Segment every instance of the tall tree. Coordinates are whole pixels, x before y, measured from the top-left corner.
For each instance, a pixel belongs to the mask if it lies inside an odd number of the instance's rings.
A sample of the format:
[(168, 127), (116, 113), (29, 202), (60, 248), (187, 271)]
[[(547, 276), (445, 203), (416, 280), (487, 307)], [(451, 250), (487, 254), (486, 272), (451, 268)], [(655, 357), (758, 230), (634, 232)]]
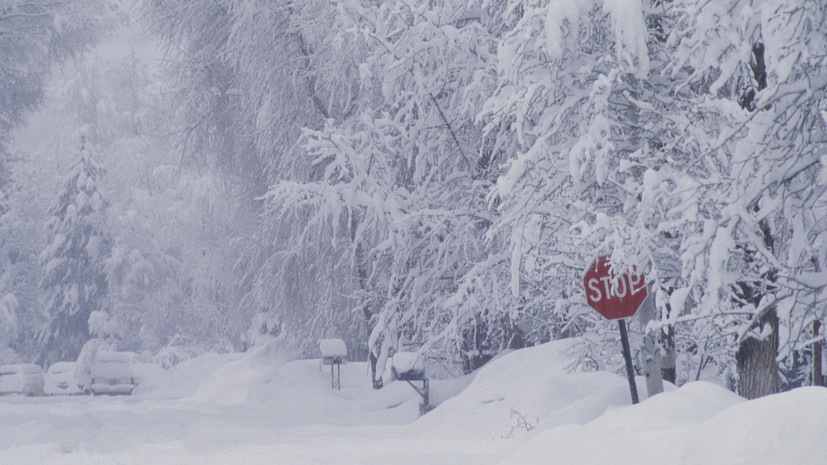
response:
[(0, 112), (3, 116), (0, 120), (0, 148), (4, 144), (10, 130), (21, 123), (27, 112), (33, 109), (42, 102), (44, 83), (52, 64), (76, 56), (96, 40), (104, 28), (107, 14), (111, 11), (107, 2), (96, 0), (80, 2), (65, 0), (56, 1), (48, 0), (21, 1), (7, 0), (0, 3), (0, 53), (4, 58), (0, 64)]
[(674, 73), (688, 71), (687, 87), (698, 92), (695, 100), (716, 123), (691, 139), (705, 143), (697, 158), (707, 173), (699, 182), (712, 208), (701, 210), (703, 223), (698, 224), (698, 233), (684, 241), (684, 275), (700, 296), (697, 313), (714, 317), (719, 331), (737, 351), (739, 394), (752, 398), (777, 391), (778, 361), (807, 344), (806, 332), (802, 328), (823, 317), (823, 285), (824, 227), (822, 219), (825, 197), (821, 158), (827, 139), (824, 118), (819, 114), (827, 87), (825, 23), (827, 8), (822, 2), (782, 0), (757, 3), (735, 0), (711, 4), (687, 1), (673, 2), (681, 18), (671, 36), (675, 47), (671, 66)]
[[(226, 286), (246, 295), (240, 308), (248, 322), (257, 314), (251, 338), (264, 327), (264, 333), (272, 333), (277, 326), (299, 342), (314, 318), (305, 319), (308, 309), (341, 308), (336, 302), (316, 303), (313, 298), (347, 294), (326, 285), (335, 281), (331, 266), (305, 267), (303, 261), (278, 249), (285, 237), (297, 231), (289, 224), (278, 224), (265, 217), (257, 224), (267, 186), (278, 179), (307, 179), (318, 169), (301, 156), (304, 152), (298, 141), (303, 127), (321, 128), (325, 118), (335, 111), (334, 99), (349, 92), (352, 81), (345, 78), (348, 68), (335, 66), (349, 59), (350, 54), (340, 49), (350, 47), (350, 42), (324, 43), (325, 36), (342, 30), (331, 26), (337, 8), (327, 2), (268, 2), (240, 0), (236, 1), (197, 1), (178, 4), (163, 2), (147, 2), (148, 17), (155, 30), (171, 45), (170, 52), (176, 60), (172, 70), (181, 90), (177, 95), (185, 118), (183, 166), (220, 175), (227, 201), (234, 202), (233, 216), (224, 219), (222, 232), (234, 238), (231, 242), (232, 252), (212, 262), (214, 275), (234, 284)], [(331, 279), (296, 280), (296, 275), (306, 273)], [(332, 290), (308, 292), (306, 288), (312, 282)], [(334, 258), (339, 255), (323, 252), (315, 257)], [(260, 322), (271, 321), (268, 328)]]
[(43, 292), (44, 306), (49, 317), (48, 325), (39, 334), (41, 350), (39, 362), (46, 365), (62, 360), (75, 360), (90, 337), (89, 319), (93, 312), (106, 310), (108, 303), (108, 283), (104, 265), (111, 252), (111, 238), (107, 228), (105, 212), (106, 204), (98, 188), (103, 172), (93, 157), (86, 133), (81, 133), (81, 145), (77, 158), (68, 170), (63, 192), (51, 211), (51, 217), (47, 225), (48, 244), (39, 257), (44, 270), (41, 285)]
[[(595, 254), (612, 253), (617, 272), (634, 265), (645, 268), (656, 294), (664, 340), (689, 355), (675, 380), (696, 376), (712, 363), (724, 377), (740, 346), (778, 336), (780, 356), (802, 349), (801, 327), (822, 319), (824, 208), (820, 153), (824, 144), (824, 38), (824, 6), (798, 0), (702, 2), (691, 0), (658, 0), (374, 2), (273, 2), (225, 0), (181, 3), (150, 2), (151, 17), (165, 37), (185, 49), (178, 70), (194, 153), (232, 184), (247, 221), (234, 228), (239, 259), (234, 263), (247, 317), (255, 313), (253, 332), (280, 333), (302, 343), (336, 331), (367, 343), (374, 362), (410, 346), (463, 357), (470, 369), (507, 346), (585, 332), (602, 335), (601, 323), (585, 305), (580, 280), (583, 267)], [(598, 364), (615, 363), (607, 353), (597, 354)], [(760, 320), (775, 311), (778, 327)]]
[[(365, 50), (351, 56), (359, 68), (358, 93), (350, 110), (326, 121), (324, 129), (305, 132), (304, 146), (321, 174), (303, 182), (275, 182), (267, 198), (274, 211), (273, 220), (297, 216), (294, 212), (309, 211), (308, 225), (319, 232), (328, 227), (346, 240), (342, 248), (355, 273), (357, 308), (367, 319), (371, 357), (380, 367), (393, 350), (414, 349), (474, 357), (472, 344), (462, 348), (465, 331), (473, 325), (496, 327), (503, 325), (499, 314), (485, 307), (456, 312), (444, 304), (457, 292), (459, 278), (483, 256), (482, 239), (490, 222), (490, 209), (485, 197), (496, 160), (490, 147), (482, 149), (482, 125), (474, 119), (494, 83), (492, 35), (483, 10), (461, 2), (447, 2), (426, 7), (402, 1), (373, 6), (367, 2), (340, 9), (338, 19), (355, 37), (350, 41), (365, 40)], [(495, 350), (507, 344), (497, 341)], [(479, 339), (490, 339), (478, 331)]]
[(20, 161), (20, 157), (8, 153), (8, 143), (12, 130), (21, 126), (29, 113), (44, 101), (44, 89), (52, 67), (79, 56), (105, 32), (110, 24), (112, 3), (101, 0), (78, 1), (64, 0), (0, 1), (0, 80), (0, 193), (0, 213), (4, 234), (0, 244), (4, 257), (0, 280), (1, 294), (16, 302), (18, 332), (14, 346), (24, 358), (28, 358), (36, 352), (32, 336), (35, 326), (42, 321), (42, 311), (36, 302), (37, 268), (36, 250), (40, 246), (34, 244), (40, 237), (32, 220), (36, 216), (25, 210), (32, 196), (27, 186), (14, 186), (11, 178), (12, 164)]
[(670, 295), (680, 276), (679, 251), (681, 232), (677, 219), (679, 208), (689, 208), (680, 196), (664, 196), (669, 191), (682, 192), (685, 176), (680, 169), (691, 160), (672, 141), (683, 129), (677, 122), (686, 108), (674, 92), (674, 82), (661, 76), (668, 59), (665, 31), (670, 27), (670, 16), (655, 8), (660, 2), (629, 1), (539, 2), (512, 1), (502, 8), (502, 23), (508, 27), (499, 44), (499, 87), (487, 102), (482, 117), (489, 119), (489, 134), (500, 147), (508, 147), (509, 162), (491, 192), (501, 213), (492, 229), (500, 238), (497, 256), (507, 264), (511, 295), (520, 300), (520, 310), (547, 323), (535, 327), (544, 329), (548, 337), (579, 333), (589, 327), (606, 324), (585, 306), (582, 288), (582, 270), (596, 255), (611, 254), (618, 273), (633, 266), (643, 269), (653, 285), (661, 315), (668, 315)]

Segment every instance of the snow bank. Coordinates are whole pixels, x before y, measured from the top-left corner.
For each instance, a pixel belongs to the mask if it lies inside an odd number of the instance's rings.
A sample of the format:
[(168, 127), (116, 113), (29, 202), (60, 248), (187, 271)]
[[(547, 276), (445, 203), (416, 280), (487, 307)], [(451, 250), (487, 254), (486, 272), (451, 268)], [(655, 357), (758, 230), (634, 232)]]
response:
[(243, 357), (225, 364), (200, 385), (194, 393), (184, 400), (195, 402), (206, 402), (226, 404), (238, 404), (248, 402), (259, 402), (266, 401), (273, 392), (267, 388), (269, 383), (277, 379), (281, 367), (286, 363), (297, 358), (299, 353), (282, 340), (275, 339), (260, 347), (254, 349)]
[[(368, 365), (361, 361), (340, 366), (342, 390), (330, 390), (330, 366), (324, 366), (319, 359), (296, 359), (298, 352), (280, 340), (273, 341), (244, 354), (205, 354), (172, 367), (160, 376), (138, 386), (132, 396), (149, 400), (178, 400), (190, 404), (233, 406), (243, 409), (251, 408), (263, 413), (268, 412), (278, 419), (273, 422), (283, 426), (319, 423), (347, 425), (368, 424), (397, 424), (410, 423), (418, 417), (418, 395), (405, 383), (392, 383), (380, 390), (372, 389)], [(465, 379), (436, 382), (432, 389), (433, 397), (438, 401), (456, 394), (469, 382)]]
[[(632, 404), (627, 380), (615, 374), (606, 372), (568, 373), (573, 360), (571, 350), (580, 339), (567, 339), (516, 351), (493, 360), (480, 369), (472, 383), (460, 394), (446, 401), (435, 410), (418, 421), (436, 434), (454, 437), (469, 436), (491, 439), (499, 439), (525, 434), (540, 426), (549, 427), (569, 423), (585, 423), (598, 417), (610, 408)], [(646, 397), (643, 377), (637, 380), (641, 397)]]
[(827, 443), (823, 440), (827, 429), (827, 388), (806, 388), (747, 402), (715, 384), (695, 381), (675, 391), (664, 393), (635, 406), (612, 410), (585, 425), (569, 425), (545, 428), (505, 459), (499, 465), (518, 465), (546, 464), (550, 456), (560, 463), (604, 463), (638, 465), (643, 463), (752, 464), (823, 464), (827, 455)]
[(193, 358), (176, 365), (162, 374), (145, 381), (138, 385), (133, 392), (133, 396), (150, 399), (181, 399), (192, 395), (223, 366), (241, 359), (244, 354), (220, 354), (208, 353)]

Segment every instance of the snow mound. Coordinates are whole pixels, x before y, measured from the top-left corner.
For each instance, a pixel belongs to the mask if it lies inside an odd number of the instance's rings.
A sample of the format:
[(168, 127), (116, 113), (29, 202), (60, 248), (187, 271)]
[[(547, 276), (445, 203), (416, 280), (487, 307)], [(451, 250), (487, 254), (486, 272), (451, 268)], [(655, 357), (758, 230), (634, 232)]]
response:
[[(480, 369), (468, 387), (456, 397), (447, 400), (435, 410), (418, 421), (438, 435), (483, 437), (489, 439), (499, 439), (527, 433), (541, 426), (549, 427), (569, 423), (583, 424), (596, 418), (611, 408), (631, 404), (628, 382), (624, 377), (608, 372), (590, 372), (568, 373), (574, 359), (572, 351), (580, 339), (566, 339), (512, 352), (493, 360)], [(646, 398), (644, 379), (637, 380), (640, 397)], [(665, 389), (675, 389), (670, 384)]]
[(261, 402), (266, 401), (272, 392), (266, 387), (272, 382), (278, 379), (281, 368), (288, 362), (298, 358), (298, 351), (291, 347), (283, 340), (275, 339), (253, 350), (237, 360), (230, 361), (221, 367), (208, 379), (200, 385), (194, 393), (184, 400), (195, 402), (208, 402), (222, 404), (240, 404), (248, 402)]
[(143, 382), (137, 386), (133, 392), (133, 396), (150, 399), (163, 399), (178, 400), (192, 395), (219, 370), (225, 365), (239, 360), (244, 354), (233, 353), (227, 354), (206, 353), (185, 361), (174, 366), (160, 375)]
[[(138, 386), (133, 396), (144, 399), (179, 400), (188, 404), (220, 405), (271, 413), (277, 423), (286, 426), (319, 423), (345, 425), (370, 424), (401, 424), (413, 422), (419, 416), (418, 395), (405, 383), (391, 383), (381, 390), (373, 390), (367, 362), (354, 362), (333, 368), (341, 380), (341, 389), (331, 389), (331, 366), (325, 366), (320, 359), (297, 359), (298, 352), (279, 339), (245, 353), (235, 354), (205, 354), (172, 367), (160, 376)], [(438, 401), (456, 394), (467, 384), (466, 378), (434, 383), (431, 397)]]
[[(330, 440), (340, 445), (338, 434), (349, 436), (363, 430), (388, 437), (388, 445), (374, 437), (383, 451), (401, 437), (419, 447), (441, 449), (465, 458), (454, 463), (471, 463), (461, 450), (502, 465), (546, 464), (551, 456), (555, 462), (632, 464), (651, 463), (715, 463), (752, 464), (775, 463), (821, 464), (827, 453), (827, 388), (806, 388), (749, 402), (710, 382), (692, 382), (678, 389), (667, 384), (665, 393), (647, 399), (643, 377), (637, 378), (641, 404), (632, 406), (626, 378), (610, 372), (570, 372), (579, 339), (568, 339), (503, 354), (469, 376), (448, 380), (431, 379), (431, 402), (437, 406), (432, 412), (419, 417), (420, 398), (406, 382), (390, 382), (381, 390), (372, 389), (367, 362), (354, 362), (341, 366), (341, 389), (331, 389), (331, 369), (319, 360), (295, 359), (297, 353), (281, 341), (274, 341), (245, 354), (216, 355), (207, 354), (174, 367), (162, 377), (140, 387), (137, 398), (178, 399), (198, 412), (214, 412), (223, 419), (232, 418), (272, 429), (299, 427), (332, 435)], [(353, 449), (357, 457), (365, 451)], [(311, 457), (315, 449), (307, 445)]]
[(543, 429), (502, 461), (501, 465), (525, 465), (547, 463), (550, 456), (560, 463), (604, 463), (637, 465), (646, 463), (809, 464), (823, 464), (827, 453), (827, 443), (823, 439), (827, 429), (827, 388), (804, 388), (751, 401), (746, 401), (715, 384), (695, 381), (675, 391), (661, 394), (635, 406), (613, 410), (585, 425), (568, 425)]

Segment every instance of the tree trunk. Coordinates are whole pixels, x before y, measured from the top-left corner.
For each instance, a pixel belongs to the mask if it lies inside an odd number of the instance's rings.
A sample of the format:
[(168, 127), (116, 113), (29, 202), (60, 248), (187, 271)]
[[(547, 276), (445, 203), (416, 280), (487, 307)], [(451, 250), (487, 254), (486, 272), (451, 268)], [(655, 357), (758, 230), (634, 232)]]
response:
[[(675, 327), (670, 324), (661, 329), (661, 345), (664, 350), (661, 351), (660, 363), (661, 375), (663, 380), (675, 384), (677, 380), (676, 361), (675, 334), (674, 336)], [(668, 311), (671, 315), (671, 308), (667, 307)]]
[(676, 366), (676, 351), (673, 340), (672, 343), (668, 345), (664, 353), (661, 354), (660, 364), (661, 372), (663, 380), (675, 384), (677, 379)]
[[(815, 386), (824, 386), (822, 366), (822, 345), (821, 341), (817, 341), (812, 346), (813, 354), (812, 352), (813, 364), (813, 380), (812, 384)], [(817, 320), (813, 322), (813, 338), (817, 339), (820, 334), (820, 329), (821, 323)]]
[[(772, 334), (763, 340), (748, 338), (740, 342), (736, 355), (738, 394), (747, 399), (753, 399), (778, 392), (778, 367), (776, 359), (779, 342), (778, 335), (779, 323), (776, 308), (770, 307), (749, 330), (757, 329), (760, 333), (768, 324)], [(739, 105), (750, 112), (756, 111), (755, 98), (759, 92), (767, 87), (767, 77), (764, 53), (764, 44), (759, 42), (752, 46), (753, 60), (751, 64), (755, 88), (750, 88), (741, 95)], [(745, 281), (738, 284), (744, 301), (758, 307), (764, 295), (772, 290), (776, 281), (776, 270), (769, 270), (762, 275), (761, 283)], [(757, 224), (765, 246), (769, 251), (774, 251), (774, 240), (768, 220), (764, 218)], [(745, 248), (746, 263), (751, 263), (755, 252)], [(753, 207), (754, 211), (758, 211), (758, 198)]]
[(663, 384), (661, 370), (661, 357), (660, 348), (655, 336), (652, 332), (647, 332), (648, 323), (654, 319), (655, 310), (654, 301), (654, 295), (650, 285), (648, 297), (645, 299), (638, 312), (638, 316), (642, 335), (643, 335), (643, 345), (641, 349), (641, 356), (644, 368), (648, 397), (651, 397), (659, 393), (663, 392)]
[(753, 328), (760, 331), (768, 325), (771, 329), (772, 333), (765, 339), (748, 338), (741, 342), (736, 354), (738, 381), (738, 394), (747, 399), (753, 399), (778, 392), (778, 367), (776, 359), (779, 344), (778, 333), (778, 316), (775, 308), (769, 308)]
[[(350, 234), (351, 242), (356, 244), (355, 251), (355, 260), (357, 279), (364, 298), (367, 298), (369, 285), (368, 280), (369, 278), (367, 258), (362, 246), (360, 243), (356, 243), (356, 233), (359, 220), (357, 212), (353, 212), (353, 216), (350, 227)], [(369, 361), (373, 389), (381, 389), (384, 382), (376, 377), (379, 354), (375, 347), (368, 347)], [(362, 310), (366, 326), (366, 334), (370, 337), (375, 322), (372, 308), (370, 304), (365, 303)]]

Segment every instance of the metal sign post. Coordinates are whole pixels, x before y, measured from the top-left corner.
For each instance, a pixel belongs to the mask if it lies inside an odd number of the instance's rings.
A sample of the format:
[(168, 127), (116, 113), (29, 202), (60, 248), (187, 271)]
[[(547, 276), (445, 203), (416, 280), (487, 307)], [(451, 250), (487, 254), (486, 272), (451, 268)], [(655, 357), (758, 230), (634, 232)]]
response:
[(639, 400), (631, 358), (630, 349), (625, 321), (624, 319), (617, 319), (620, 334), (622, 349), (626, 367), (626, 372), (631, 394), (632, 404), (638, 404)]
[(663, 391), (659, 366), (654, 369), (657, 352), (653, 338), (646, 334), (646, 326), (653, 316), (654, 310), (652, 299), (647, 299), (648, 293), (643, 273), (626, 273), (620, 276), (612, 275), (609, 263), (611, 256), (600, 256), (590, 265), (584, 276), (584, 286), (586, 293), (587, 304), (607, 319), (617, 319), (619, 328), (622, 348), (633, 405), (639, 402), (631, 356), (626, 325), (624, 318), (633, 316), (644, 303), (649, 302), (641, 319), (645, 339), (644, 356), (644, 364), (646, 371), (648, 393), (650, 396)]

